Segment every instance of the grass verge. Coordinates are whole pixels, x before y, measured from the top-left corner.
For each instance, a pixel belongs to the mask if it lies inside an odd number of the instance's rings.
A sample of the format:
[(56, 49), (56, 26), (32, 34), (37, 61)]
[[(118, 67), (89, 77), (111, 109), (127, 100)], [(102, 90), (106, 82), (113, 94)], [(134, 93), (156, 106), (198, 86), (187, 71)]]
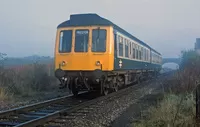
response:
[(195, 103), (193, 94), (188, 94), (187, 96), (183, 95), (170, 94), (166, 94), (161, 102), (156, 106), (150, 107), (145, 114), (147, 113), (149, 115), (145, 117), (147, 118), (141, 120), (136, 123), (131, 124), (135, 127), (158, 127), (165, 126), (169, 127), (180, 126), (182, 127), (187, 126), (194, 126), (195, 121)]

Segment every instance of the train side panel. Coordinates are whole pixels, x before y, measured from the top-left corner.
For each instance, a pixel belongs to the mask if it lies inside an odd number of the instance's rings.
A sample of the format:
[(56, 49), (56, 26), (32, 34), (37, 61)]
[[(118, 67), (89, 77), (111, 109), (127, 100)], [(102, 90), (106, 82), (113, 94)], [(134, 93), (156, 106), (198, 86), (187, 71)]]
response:
[[(162, 66), (158, 64), (154, 64), (140, 61), (131, 60), (127, 59), (119, 58), (116, 56), (114, 66), (114, 70), (120, 70), (118, 71), (122, 70), (120, 71), (125, 70), (153, 70), (157, 69), (160, 70), (158, 69)], [(121, 67), (120, 65), (121, 62)]]
[[(117, 71), (122, 71), (139, 70), (149, 70), (153, 71), (155, 70), (159, 71), (161, 68), (161, 60), (159, 59), (155, 59), (158, 61), (153, 63), (152, 59), (152, 53), (151, 49), (148, 48), (142, 45), (141, 45), (137, 42), (136, 41), (129, 38), (124, 34), (123, 33), (119, 33), (116, 29), (114, 29), (114, 33), (115, 39), (114, 44), (115, 42), (114, 61), (114, 70)], [(123, 55), (119, 56), (120, 52), (119, 50), (120, 46), (118, 45), (121, 43), (120, 36), (121, 38), (122, 36), (123, 51)], [(140, 57), (141, 57), (139, 60), (139, 53), (136, 53), (136, 49), (137, 47), (138, 52), (143, 50), (140, 50), (145, 48), (146, 50), (145, 52), (141, 52)], [(124, 46), (128, 46), (128, 48), (126, 47)], [(125, 53), (128, 52), (127, 54)], [(119, 35), (120, 37), (118, 37)], [(134, 51), (133, 49), (134, 47)], [(148, 50), (148, 54), (147, 52)], [(134, 59), (133, 57), (134, 55)], [(126, 51), (127, 50), (129, 51)]]

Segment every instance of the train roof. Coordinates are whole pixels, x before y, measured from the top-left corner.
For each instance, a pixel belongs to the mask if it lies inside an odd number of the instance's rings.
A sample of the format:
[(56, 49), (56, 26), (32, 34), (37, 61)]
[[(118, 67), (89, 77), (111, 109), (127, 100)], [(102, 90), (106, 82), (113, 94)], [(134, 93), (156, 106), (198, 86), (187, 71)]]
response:
[(106, 19), (99, 16), (100, 15), (94, 14), (89, 13), (87, 14), (76, 14), (70, 15), (70, 20), (64, 21), (63, 23), (59, 24), (57, 28), (60, 28), (74, 26), (89, 26), (93, 25), (106, 26), (113, 26), (114, 28), (115, 29), (124, 34), (130, 38), (134, 40), (139, 42), (141, 44), (151, 49), (155, 52), (159, 54), (160, 56), (161, 54), (142, 41), (132, 35), (126, 31), (110, 21)]

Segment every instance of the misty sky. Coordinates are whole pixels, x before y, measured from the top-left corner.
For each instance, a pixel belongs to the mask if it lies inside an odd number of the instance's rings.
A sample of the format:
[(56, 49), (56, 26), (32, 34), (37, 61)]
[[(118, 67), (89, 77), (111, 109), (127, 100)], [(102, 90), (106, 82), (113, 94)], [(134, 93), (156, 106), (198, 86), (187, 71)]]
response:
[(48, 55), (53, 56), (54, 54), (55, 37), (57, 24), (69, 19), (70, 14), (83, 13), (96, 13), (110, 20), (135, 36), (148, 44), (161, 53), (165, 57), (178, 57), (181, 50), (193, 48), (197, 37), (200, 37), (200, 0), (122, 0), (58, 0), (0, 0), (0, 52), (6, 53), (10, 56), (18, 57), (19, 56), (26, 56), (35, 54), (40, 55)]

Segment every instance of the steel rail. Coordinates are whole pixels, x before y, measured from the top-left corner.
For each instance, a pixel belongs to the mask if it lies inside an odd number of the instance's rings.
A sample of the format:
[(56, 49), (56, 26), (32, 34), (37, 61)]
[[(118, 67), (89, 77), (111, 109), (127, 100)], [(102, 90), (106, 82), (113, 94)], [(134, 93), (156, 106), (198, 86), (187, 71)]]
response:
[(105, 101), (110, 99), (112, 98), (114, 99), (119, 97), (120, 96), (124, 96), (122, 95), (128, 94), (127, 89), (130, 90), (132, 90), (129, 88), (133, 88), (136, 87), (134, 84), (134, 86), (128, 87), (124, 89), (122, 89), (117, 92), (115, 92), (111, 93), (106, 96), (102, 96), (95, 99), (90, 100), (77, 105), (72, 107), (68, 109), (64, 109), (53, 113), (48, 115), (49, 116), (40, 117), (42, 118), (35, 119), (31, 121), (27, 121), (26, 123), (23, 123), (15, 127), (31, 127), (41, 125), (49, 121), (51, 121), (55, 119), (60, 117), (61, 116), (65, 116), (71, 113), (84, 108), (87, 107), (88, 107), (101, 101)]
[[(68, 95), (66, 96), (60, 97), (53, 99), (48, 100), (46, 101), (40, 102), (33, 104), (25, 106), (24, 106), (17, 108), (7, 110), (0, 112), (0, 126), (14, 126), (23, 125), (23, 124), (15, 122), (14, 121), (14, 120), (18, 120), (27, 121), (22, 123), (26, 123), (30, 121), (30, 122), (36, 120), (40, 118), (46, 117), (50, 114), (52, 114), (53, 113), (44, 112), (32, 114), (32, 120), (30, 116), (31, 115), (23, 115), (26, 114), (33, 110), (37, 112), (37, 110), (48, 107), (49, 106), (53, 106), (58, 108), (56, 111), (56, 108), (53, 109), (56, 113), (59, 108), (59, 103), (60, 103), (74, 96), (72, 95)], [(85, 92), (81, 92), (78, 94), (83, 94), (88, 92), (83, 91)], [(10, 116), (14, 116), (14, 118), (10, 118)], [(55, 106), (54, 105), (54, 104), (58, 104)], [(63, 104), (64, 107), (66, 105), (64, 104)], [(2, 121), (5, 120), (6, 120), (6, 122)], [(62, 104), (60, 105), (61, 106), (63, 105)], [(46, 116), (41, 116), (44, 115)], [(34, 118), (35, 115), (35, 120)], [(30, 118), (25, 118), (28, 117)], [(10, 121), (8, 120), (11, 119)], [(77, 103), (79, 103), (78, 101)], [(45, 115), (46, 114), (48, 115)], [(40, 116), (42, 117), (39, 117)]]

